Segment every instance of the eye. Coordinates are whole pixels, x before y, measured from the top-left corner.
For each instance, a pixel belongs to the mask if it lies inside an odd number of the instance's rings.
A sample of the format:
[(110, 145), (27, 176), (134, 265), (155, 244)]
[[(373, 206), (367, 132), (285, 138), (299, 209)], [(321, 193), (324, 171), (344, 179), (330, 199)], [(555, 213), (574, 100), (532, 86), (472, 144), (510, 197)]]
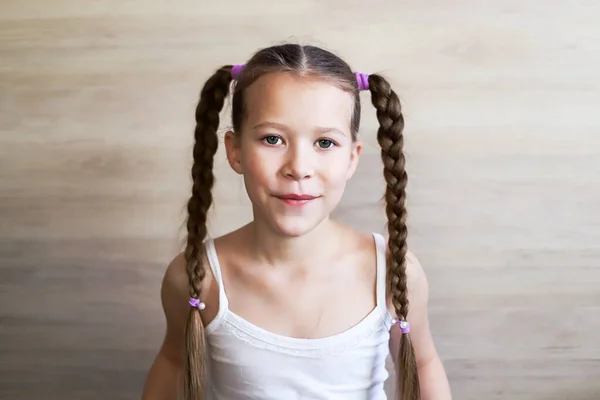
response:
[(318, 143), (321, 148), (325, 149), (329, 148), (334, 145), (333, 141), (328, 139), (319, 139), (317, 143)]
[(272, 145), (278, 145), (278, 140), (282, 139), (278, 136), (274, 135), (267, 135), (269, 136), (265, 136), (263, 139), (267, 144)]

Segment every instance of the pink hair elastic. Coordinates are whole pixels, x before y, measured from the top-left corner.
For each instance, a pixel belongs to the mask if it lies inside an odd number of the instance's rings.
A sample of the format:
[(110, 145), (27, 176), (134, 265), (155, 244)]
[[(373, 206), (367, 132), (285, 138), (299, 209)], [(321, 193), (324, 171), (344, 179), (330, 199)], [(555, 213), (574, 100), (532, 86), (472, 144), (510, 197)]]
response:
[(190, 306), (196, 308), (200, 310), (204, 310), (206, 306), (205, 303), (201, 302), (199, 299), (195, 298), (190, 298), (189, 302)]
[[(368, 80), (370, 75), (364, 73), (356, 72), (355, 75), (357, 81), (358, 89), (361, 91), (365, 90), (369, 90), (369, 84)], [(245, 67), (245, 64), (237, 64), (232, 67), (231, 71), (232, 79), (234, 80), (238, 80)]]

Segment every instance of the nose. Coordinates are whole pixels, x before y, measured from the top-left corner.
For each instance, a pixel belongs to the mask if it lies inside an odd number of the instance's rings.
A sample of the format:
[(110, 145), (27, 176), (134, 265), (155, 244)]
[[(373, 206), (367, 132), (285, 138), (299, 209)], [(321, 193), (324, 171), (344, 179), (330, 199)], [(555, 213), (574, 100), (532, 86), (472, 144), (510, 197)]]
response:
[(315, 174), (315, 153), (310, 149), (304, 148), (304, 146), (295, 146), (287, 151), (285, 163), (282, 169), (282, 173), (285, 178), (298, 181), (313, 177)]

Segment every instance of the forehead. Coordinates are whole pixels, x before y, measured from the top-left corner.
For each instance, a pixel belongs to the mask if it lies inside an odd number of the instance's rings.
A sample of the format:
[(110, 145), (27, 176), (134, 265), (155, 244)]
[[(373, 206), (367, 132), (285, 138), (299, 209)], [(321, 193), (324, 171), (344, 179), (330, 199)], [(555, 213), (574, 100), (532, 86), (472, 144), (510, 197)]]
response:
[(299, 77), (290, 73), (270, 73), (261, 77), (246, 89), (245, 98), (246, 115), (245, 119), (248, 126), (253, 126), (267, 120), (284, 124), (299, 130), (316, 126), (329, 126), (350, 133), (350, 126), (354, 103), (353, 94), (338, 88), (334, 83), (312, 77)]

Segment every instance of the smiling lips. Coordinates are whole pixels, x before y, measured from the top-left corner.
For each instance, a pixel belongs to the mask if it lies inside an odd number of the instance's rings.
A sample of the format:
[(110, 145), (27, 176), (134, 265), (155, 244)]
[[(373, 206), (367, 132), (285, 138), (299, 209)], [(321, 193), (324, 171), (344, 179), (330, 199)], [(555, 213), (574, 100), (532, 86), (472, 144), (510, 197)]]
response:
[(285, 204), (293, 206), (301, 206), (306, 204), (313, 200), (321, 196), (315, 196), (304, 194), (300, 194), (288, 193), (290, 194), (274, 195)]

